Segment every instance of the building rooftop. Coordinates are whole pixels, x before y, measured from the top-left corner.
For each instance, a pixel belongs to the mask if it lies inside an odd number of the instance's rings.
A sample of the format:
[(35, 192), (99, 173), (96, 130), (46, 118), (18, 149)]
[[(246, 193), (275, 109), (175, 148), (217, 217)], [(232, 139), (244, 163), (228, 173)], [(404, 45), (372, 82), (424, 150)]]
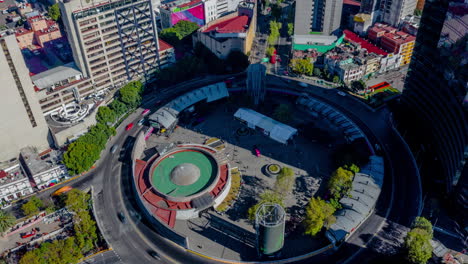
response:
[(345, 38), (345, 40), (358, 44), (362, 47), (361, 48), (365, 49), (370, 53), (377, 53), (375, 54), (386, 56), (388, 53), (384, 51), (384, 50), (361, 38), (359, 36), (352, 32), (348, 30), (344, 30)]
[(241, 15), (243, 16), (237, 16), (211, 25), (202, 32), (211, 32), (213, 31), (219, 33), (242, 33), (247, 31), (249, 24), (249, 17), (245, 15)]
[(16, 163), (16, 164), (7, 168), (0, 169), (0, 186), (2, 186), (27, 178), (26, 174), (23, 171), (19, 163)]
[(31, 174), (31, 176), (47, 170), (52, 168), (56, 165), (51, 160), (47, 160), (43, 157), (40, 156), (40, 155), (35, 148), (31, 147), (27, 147), (20, 150), (21, 161), (23, 162), (23, 166), (25, 166), (26, 172), (28, 169)]
[(397, 29), (389, 25), (381, 23), (375, 23), (373, 27), (369, 28), (369, 31), (380, 32), (393, 32), (397, 31)]
[(33, 32), (34, 31), (23, 28), (18, 28), (15, 33), (15, 36), (21, 36), (26, 34), (33, 33)]
[(159, 49), (160, 52), (165, 50), (173, 48), (174, 47), (161, 39), (159, 38), (158, 37)]
[(399, 31), (398, 32), (392, 33), (385, 33), (383, 37), (392, 41), (397, 44), (402, 44), (410, 42), (415, 41), (416, 37), (409, 34), (405, 32)]
[(44, 89), (50, 87), (55, 84), (61, 81), (79, 75), (83, 74), (77, 69), (76, 65), (72, 62), (64, 65), (63, 66), (59, 66), (32, 76), (31, 79), (35, 86), (40, 89)]
[(167, 1), (162, 1), (161, 4), (160, 8), (168, 10), (170, 9), (179, 8), (189, 7), (197, 4), (202, 2), (202, 0), (192, 0), (194, 1), (186, 0), (171, 0)]

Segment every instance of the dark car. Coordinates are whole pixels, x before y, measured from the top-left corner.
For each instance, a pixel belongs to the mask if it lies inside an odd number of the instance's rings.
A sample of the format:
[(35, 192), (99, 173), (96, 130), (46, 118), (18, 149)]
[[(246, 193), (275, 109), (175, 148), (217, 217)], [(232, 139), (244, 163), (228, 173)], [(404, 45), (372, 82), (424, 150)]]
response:
[(119, 212), (118, 215), (119, 220), (123, 223), (125, 224), (126, 222), (126, 218), (123, 212)]
[(149, 255), (154, 258), (158, 260), (160, 260), (161, 259), (158, 253), (154, 251), (149, 251)]

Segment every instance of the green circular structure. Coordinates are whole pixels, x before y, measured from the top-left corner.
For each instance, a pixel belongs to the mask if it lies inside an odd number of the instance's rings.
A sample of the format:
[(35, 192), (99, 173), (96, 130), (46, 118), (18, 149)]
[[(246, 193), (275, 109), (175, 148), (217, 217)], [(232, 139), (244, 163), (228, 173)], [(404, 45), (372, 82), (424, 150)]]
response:
[(187, 197), (195, 195), (204, 190), (213, 183), (218, 173), (217, 164), (213, 158), (205, 153), (196, 150), (186, 149), (164, 155), (155, 166), (151, 177), (153, 186), (158, 192), (164, 195), (174, 197)]

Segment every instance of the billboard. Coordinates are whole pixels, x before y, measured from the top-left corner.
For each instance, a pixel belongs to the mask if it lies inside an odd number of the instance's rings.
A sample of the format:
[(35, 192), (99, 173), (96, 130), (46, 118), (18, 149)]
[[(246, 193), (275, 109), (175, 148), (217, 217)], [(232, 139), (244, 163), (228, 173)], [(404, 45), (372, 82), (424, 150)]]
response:
[(174, 9), (172, 14), (171, 15), (171, 24), (174, 25), (181, 20), (184, 20), (193, 22), (201, 26), (205, 25), (205, 17), (203, 4), (201, 1), (198, 5), (190, 7), (189, 6), (180, 8), (176, 8)]

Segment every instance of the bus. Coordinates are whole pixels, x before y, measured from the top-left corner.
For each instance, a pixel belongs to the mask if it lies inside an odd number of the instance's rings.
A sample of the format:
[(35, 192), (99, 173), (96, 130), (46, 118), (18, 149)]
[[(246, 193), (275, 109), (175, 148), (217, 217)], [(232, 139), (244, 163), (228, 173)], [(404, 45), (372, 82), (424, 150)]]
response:
[(53, 193), (52, 194), (51, 196), (58, 196), (67, 192), (73, 189), (71, 186), (66, 186), (62, 187), (57, 190)]

